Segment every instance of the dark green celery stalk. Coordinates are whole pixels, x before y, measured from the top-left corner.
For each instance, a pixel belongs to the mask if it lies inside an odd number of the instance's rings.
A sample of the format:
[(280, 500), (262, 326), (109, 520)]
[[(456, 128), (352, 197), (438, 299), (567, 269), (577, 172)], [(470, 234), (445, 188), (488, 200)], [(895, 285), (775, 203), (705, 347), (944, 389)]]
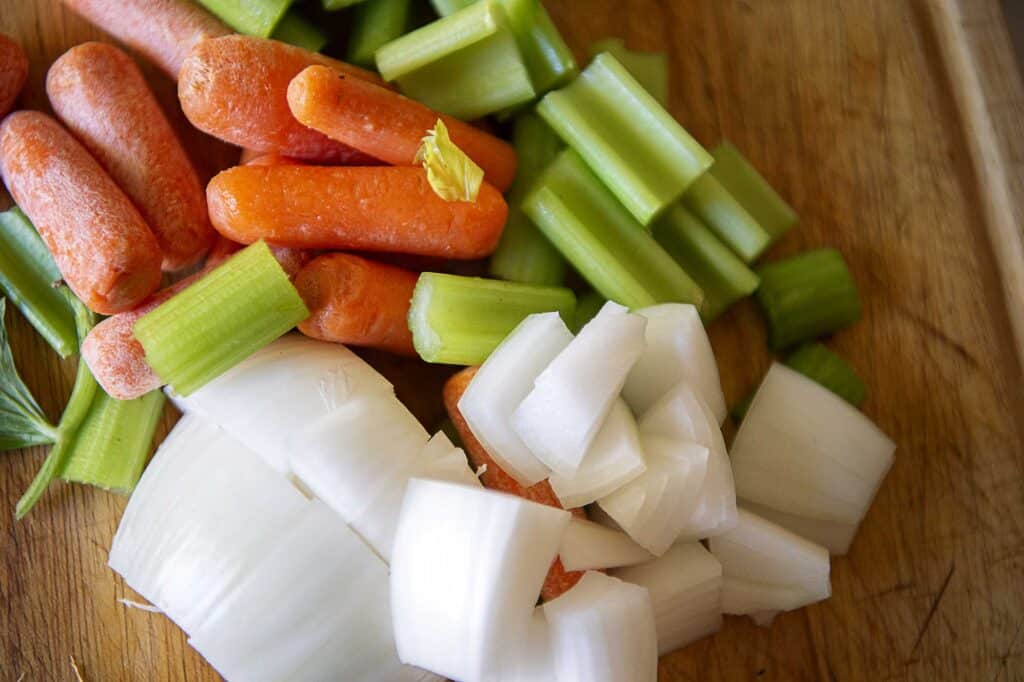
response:
[(270, 37), (294, 0), (198, 0), (202, 5), (232, 28), (240, 33), (265, 38)]
[(725, 142), (711, 152), (715, 160), (710, 172), (728, 192), (736, 198), (759, 225), (770, 235), (773, 242), (777, 240), (797, 222), (798, 217), (794, 211), (731, 143)]
[(624, 41), (618, 38), (610, 38), (593, 43), (589, 48), (590, 56), (594, 57), (602, 52), (610, 52), (642, 86), (664, 106), (668, 105), (669, 79), (668, 58), (664, 52), (648, 52), (631, 50), (625, 46)]
[(271, 38), (297, 46), (312, 52), (318, 52), (327, 44), (328, 39), (325, 33), (319, 28), (311, 23), (298, 13), (293, 10), (286, 13), (277, 26)]
[(730, 247), (744, 262), (749, 263), (757, 259), (772, 242), (772, 238), (745, 209), (721, 184), (711, 173), (705, 173), (693, 183), (683, 196), (683, 204), (706, 223), (719, 239)]
[(408, 30), (412, 0), (367, 0), (357, 7), (349, 39), (348, 54), (348, 61), (367, 68), (375, 68), (374, 56), (378, 48), (399, 37)]
[(574, 334), (579, 332), (587, 323), (594, 318), (607, 301), (601, 294), (595, 291), (591, 291), (578, 298), (576, 311), (571, 328)]

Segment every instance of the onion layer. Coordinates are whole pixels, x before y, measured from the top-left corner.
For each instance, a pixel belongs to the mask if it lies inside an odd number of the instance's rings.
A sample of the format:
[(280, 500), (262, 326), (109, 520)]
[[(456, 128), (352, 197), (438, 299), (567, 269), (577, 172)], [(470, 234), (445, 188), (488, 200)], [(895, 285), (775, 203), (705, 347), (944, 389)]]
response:
[(652, 560), (653, 556), (623, 533), (583, 519), (573, 518), (563, 535), (559, 551), (559, 556), (565, 569), (571, 571), (602, 569), (630, 566)]

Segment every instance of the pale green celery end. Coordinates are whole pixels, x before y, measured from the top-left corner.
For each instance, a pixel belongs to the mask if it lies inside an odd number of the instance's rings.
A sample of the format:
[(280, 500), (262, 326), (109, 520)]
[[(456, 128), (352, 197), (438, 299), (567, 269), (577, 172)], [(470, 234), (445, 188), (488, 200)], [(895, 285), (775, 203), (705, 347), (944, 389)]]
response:
[(579, 298), (577, 304), (576, 312), (572, 326), (572, 330), (574, 334), (578, 333), (584, 326), (594, 318), (607, 301), (599, 292), (591, 291)]
[(271, 37), (275, 40), (291, 44), (312, 52), (318, 52), (329, 42), (326, 34), (299, 14), (293, 11), (288, 11), (280, 21)]
[(683, 196), (683, 202), (687, 208), (703, 220), (707, 226), (747, 264), (755, 260), (772, 244), (772, 237), (719, 182), (712, 174), (706, 173), (693, 183)]
[(506, 280), (524, 283), (544, 285), (559, 285), (565, 282), (567, 267), (564, 259), (558, 251), (521, 210), (519, 206), (510, 203), (508, 220), (498, 246), (491, 258), (489, 271), (491, 275)]
[(710, 167), (712, 158), (619, 63), (609, 53), (602, 53), (567, 87), (548, 93), (538, 104), (537, 111), (585, 161), (640, 223), (646, 226), (680, 197), (687, 187)]
[(507, 14), (535, 90), (540, 94), (568, 83), (578, 74), (579, 70), (572, 52), (566, 43), (540, 0), (501, 0)]
[(59, 355), (66, 358), (77, 351), (78, 343), (74, 317), (65, 297), (51, 284), (60, 280), (61, 276), (46, 246), (32, 225), (19, 209), (13, 208), (0, 214), (0, 288), (36, 330)]
[(134, 332), (145, 351), (147, 361), (159, 377), (181, 395), (187, 396), (252, 353), (285, 333), (309, 314), (300, 296), (263, 241), (248, 247), (180, 293), (141, 318), (134, 326)]
[(613, 38), (593, 43), (589, 48), (590, 56), (594, 57), (602, 52), (608, 52), (614, 56), (639, 83), (660, 103), (664, 106), (668, 105), (669, 83), (669, 70), (667, 54), (660, 52), (651, 52), (637, 51), (627, 48), (621, 39)]
[(760, 225), (776, 240), (798, 222), (798, 216), (792, 208), (742, 154), (727, 140), (711, 152), (715, 162), (710, 171), (727, 190), (734, 195)]
[(294, 0), (198, 0), (204, 7), (238, 32), (267, 39), (273, 32)]
[(442, 17), (444, 17), (463, 9), (476, 2), (476, 0), (431, 0), (431, 4), (437, 13)]
[(334, 11), (342, 9), (365, 2), (367, 0), (322, 0), (322, 6), (325, 11)]
[(843, 358), (820, 343), (808, 343), (799, 348), (786, 358), (786, 365), (815, 381), (857, 408), (866, 400), (867, 388), (856, 372)]
[(550, 163), (564, 148), (561, 139), (547, 123), (534, 112), (528, 111), (520, 114), (515, 118), (512, 141), (517, 154), (517, 171), (514, 187), (510, 192), (527, 190)]
[(408, 27), (412, 0), (367, 0), (358, 6), (349, 39), (348, 60), (354, 64), (375, 69), (374, 55), (380, 47), (404, 34)]

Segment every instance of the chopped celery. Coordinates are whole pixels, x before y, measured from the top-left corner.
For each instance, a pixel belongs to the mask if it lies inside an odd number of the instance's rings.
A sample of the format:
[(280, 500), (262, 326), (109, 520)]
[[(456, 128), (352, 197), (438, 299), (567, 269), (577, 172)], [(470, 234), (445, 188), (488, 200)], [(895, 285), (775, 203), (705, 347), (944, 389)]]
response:
[(48, 422), (34, 397), (20, 377), (15, 366), (6, 331), (3, 323), (6, 309), (6, 299), (0, 297), (0, 451), (51, 443), (58, 437), (57, 429)]
[(633, 51), (626, 47), (622, 39), (610, 38), (593, 43), (589, 48), (590, 56), (594, 57), (602, 52), (610, 52), (642, 86), (664, 106), (668, 105), (669, 77), (668, 62), (667, 55), (662, 52)]
[(261, 241), (249, 246), (175, 296), (145, 315), (135, 323), (134, 333), (145, 351), (146, 360), (161, 379), (172, 386), (179, 395), (187, 396), (255, 351), (283, 334), (307, 317), (309, 313), (300, 296), (265, 243)]
[(68, 357), (78, 349), (74, 317), (65, 297), (53, 284), (61, 280), (61, 276), (46, 246), (30, 222), (17, 207), (0, 214), (0, 287), (36, 330), (61, 357)]
[(856, 407), (860, 407), (866, 397), (866, 387), (854, 369), (840, 356), (819, 343), (809, 343), (800, 347), (786, 358), (785, 364), (823, 386)]
[(464, 119), (476, 118), (532, 100), (535, 93), (504, 11), (495, 0), (482, 1), (403, 36), (381, 47), (376, 54), (377, 68), (385, 79), (397, 82), (404, 93), (441, 112)]
[(706, 322), (714, 320), (735, 302), (753, 293), (760, 283), (757, 275), (751, 270), (704, 225), (702, 221), (681, 205), (676, 204), (652, 226), (652, 234), (656, 240), (696, 282), (704, 292), (705, 298), (701, 313)]
[(716, 235), (747, 263), (756, 260), (772, 242), (771, 237), (730, 193), (721, 184), (711, 173), (705, 173), (693, 183), (683, 196), (683, 203), (697, 216), (703, 220)]
[(408, 30), (412, 0), (366, 0), (357, 7), (349, 39), (348, 52), (348, 61), (361, 66), (371, 68), (375, 66), (374, 55), (378, 48), (399, 37)]
[(508, 194), (509, 216), (498, 247), (491, 258), (490, 273), (497, 278), (527, 283), (557, 285), (563, 283), (566, 271), (565, 261), (557, 250), (522, 211), (521, 203), (529, 188), (542, 171), (559, 152), (563, 146), (560, 139), (541, 118), (531, 112), (524, 112), (515, 119), (513, 140), (518, 160), (516, 180)]
[(322, 6), (325, 11), (335, 11), (365, 2), (365, 0), (322, 0)]
[(567, 149), (558, 156), (536, 183), (523, 202), (523, 210), (575, 268), (595, 289), (608, 299), (635, 309), (663, 302), (688, 302), (700, 306), (703, 296), (699, 287), (636, 221), (591, 171), (575, 151)]
[(725, 142), (711, 152), (715, 161), (710, 171), (723, 187), (729, 191), (744, 207), (747, 211), (775, 241), (795, 224), (798, 218), (794, 211), (731, 143)]
[(601, 53), (568, 87), (548, 93), (538, 105), (538, 111), (565, 141), (582, 156), (593, 170), (642, 225), (647, 225), (677, 199), (712, 164), (712, 158), (628, 72), (611, 54)]
[(276, 40), (288, 43), (302, 48), (312, 52), (318, 52), (327, 44), (328, 38), (323, 31), (293, 10), (286, 13), (278, 24), (271, 37)]
[(579, 332), (590, 320), (594, 318), (607, 301), (601, 294), (595, 291), (591, 291), (578, 298), (576, 309), (573, 322), (570, 326), (574, 334)]
[(204, 7), (238, 32), (264, 38), (270, 37), (294, 0), (198, 0)]
[(423, 360), (433, 363), (471, 365), (482, 363), (497, 346), (524, 318), (533, 313), (557, 311), (567, 320), (571, 320), (575, 305), (575, 297), (569, 289), (426, 272), (421, 274), (414, 291), (409, 313), (409, 326), (412, 331), (415, 348)]
[(761, 279), (757, 299), (767, 319), (769, 330), (769, 345), (774, 349), (779, 349), (829, 334), (856, 321), (860, 315), (861, 307), (856, 287), (842, 255), (836, 249), (828, 248), (803, 253), (791, 258), (766, 264), (757, 269), (757, 273)]
[(431, 0), (431, 4), (437, 13), (442, 17), (450, 15), (475, 3), (477, 0)]
[(161, 391), (153, 391), (137, 399), (125, 401), (117, 400), (98, 389), (88, 413), (77, 432), (60, 477), (65, 481), (86, 484), (125, 494), (130, 493), (139, 479), (149, 453), (155, 429), (162, 414), (165, 398)]

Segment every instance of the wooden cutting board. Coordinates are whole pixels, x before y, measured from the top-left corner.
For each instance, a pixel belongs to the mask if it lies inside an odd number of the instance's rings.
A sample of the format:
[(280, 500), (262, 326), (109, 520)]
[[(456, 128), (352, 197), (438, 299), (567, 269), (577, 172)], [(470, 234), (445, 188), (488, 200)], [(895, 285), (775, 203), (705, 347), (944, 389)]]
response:
[[(631, 47), (668, 51), (672, 66), (671, 111), (708, 146), (728, 136), (796, 207), (802, 222), (768, 257), (826, 245), (838, 246), (848, 259), (864, 300), (864, 318), (832, 343), (865, 377), (871, 393), (864, 410), (898, 443), (895, 463), (848, 556), (833, 562), (833, 599), (780, 617), (771, 629), (759, 629), (743, 618), (728, 618), (723, 632), (662, 660), (661, 680), (1020, 680), (1024, 678), (1024, 388), (1011, 320), (1022, 320), (1020, 238), (1012, 212), (1024, 196), (1024, 97), (997, 0), (961, 0), (962, 18), (933, 27), (932, 12), (949, 2), (933, 0), (546, 0), (557, 23), (580, 53), (594, 39), (621, 35)], [(109, 545), (125, 500), (99, 491), (56, 484), (27, 520), (13, 522), (13, 505), (38, 469), (43, 449), (0, 455), (0, 593), (0, 680), (74, 680), (71, 656), (88, 682), (124, 680), (214, 680), (218, 677), (187, 645), (183, 634), (162, 616), (125, 608), (117, 599), (136, 596), (105, 566)], [(21, 106), (46, 109), (42, 81), (48, 64), (69, 46), (104, 36), (52, 0), (0, 0), (0, 30), (19, 39), (32, 57), (32, 75)], [(769, 363), (761, 320), (747, 301), (710, 329), (730, 403), (754, 387)], [(56, 415), (70, 385), (73, 364), (62, 365), (16, 314), (9, 321), (18, 365), (50, 415)], [(427, 425), (437, 423), (443, 370), (375, 357)], [(235, 152), (181, 126), (190, 151), (206, 175), (233, 161)], [(180, 123), (172, 85), (150, 69), (161, 99)], [(1006, 178), (1010, 203), (995, 196)], [(952, 56), (953, 79), (942, 55)]]

